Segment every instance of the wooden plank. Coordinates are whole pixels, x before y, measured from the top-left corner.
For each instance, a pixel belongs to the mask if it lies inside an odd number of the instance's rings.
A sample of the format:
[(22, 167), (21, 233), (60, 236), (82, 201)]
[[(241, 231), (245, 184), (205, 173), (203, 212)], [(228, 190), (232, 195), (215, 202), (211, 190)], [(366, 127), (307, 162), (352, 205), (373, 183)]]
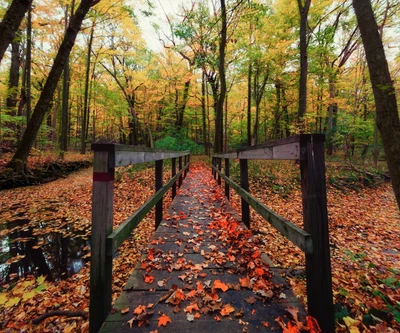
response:
[(109, 166), (110, 156), (114, 153), (105, 151), (94, 153), (93, 181), (92, 218), (91, 245), (91, 260), (90, 283), (90, 320), (89, 324), (91, 333), (98, 331), (102, 322), (106, 317), (111, 308), (112, 263), (112, 256), (107, 255), (105, 246), (106, 238), (112, 231), (113, 215), (114, 170)]
[[(215, 219), (210, 214), (208, 202), (212, 202), (214, 206), (220, 204), (225, 214), (233, 210), (229, 204), (215, 202), (212, 193), (202, 181), (204, 175), (199, 175), (196, 182), (190, 176), (168, 210), (170, 216), (179, 212), (185, 212), (187, 219), (174, 219), (163, 221), (153, 238), (156, 242), (151, 241), (152, 256), (146, 251), (142, 256), (142, 261), (138, 265), (125, 287), (123, 292), (113, 307), (115, 311), (107, 317), (100, 332), (148, 332), (162, 329), (163, 332), (190, 332), (203, 333), (217, 331), (223, 333), (242, 332), (244, 328), (248, 332), (276, 332), (280, 329), (275, 319), (279, 317), (286, 319), (288, 307), (299, 308), (299, 320), (304, 321), (306, 313), (276, 269), (271, 269), (272, 274), (271, 285), (274, 295), (271, 299), (255, 294), (253, 290), (238, 287), (239, 279), (247, 274), (246, 270), (232, 269), (238, 266), (241, 255), (239, 250), (236, 256), (237, 260), (231, 262), (227, 260), (220, 268), (208, 257), (207, 252), (212, 252), (212, 257), (220, 253), (239, 249), (234, 248), (209, 228), (209, 223)], [(214, 290), (222, 305), (231, 304), (239, 315), (221, 316), (219, 309), (208, 313), (200, 313), (200, 317), (191, 322), (187, 321), (186, 307), (194, 302), (202, 302), (202, 295), (188, 297), (179, 304), (180, 312), (176, 313), (176, 306), (167, 303), (161, 299), (172, 288), (182, 289), (185, 295), (191, 291), (196, 291), (198, 282), (203, 285), (207, 294), (212, 290), (205, 285), (212, 285), (215, 280), (220, 280), (230, 287), (226, 292)], [(133, 317), (132, 311), (140, 305), (154, 304), (154, 315), (149, 318), (148, 326), (138, 328), (136, 321), (131, 328), (127, 322)], [(203, 247), (218, 244), (218, 250), (212, 249), (189, 253), (180, 249), (175, 250), (176, 243), (172, 241), (163, 244), (162, 240), (168, 237), (172, 232), (185, 238), (180, 238), (181, 246), (186, 249), (186, 245), (198, 245), (197, 239), (203, 238)], [(170, 317), (172, 321), (165, 327), (158, 327), (158, 319), (162, 313)], [(250, 238), (246, 238), (246, 248), (253, 249), (257, 241), (253, 243)], [(145, 282), (144, 277), (146, 273), (154, 277), (153, 283)], [(183, 267), (175, 267), (178, 258), (186, 263)], [(142, 263), (151, 265), (151, 270), (141, 269)], [(209, 194), (209, 197), (198, 196), (199, 190)], [(121, 309), (129, 308), (128, 315), (121, 314)], [(193, 268), (195, 264), (201, 264), (203, 269)], [(217, 314), (222, 320), (218, 323), (214, 318)], [(236, 214), (229, 217), (235, 220), (239, 220)], [(250, 298), (254, 298), (253, 304), (245, 300)], [(165, 285), (157, 283), (164, 280)], [(282, 292), (285, 298), (279, 298)], [(239, 265), (247, 266), (246, 262)], [(267, 328), (262, 322), (268, 323)], [(199, 276), (200, 272), (206, 275)]]
[[(172, 179), (176, 174), (176, 158), (172, 158), (172, 168), (171, 166)], [(172, 199), (174, 199), (176, 195), (177, 189), (176, 181), (175, 183), (174, 181), (172, 188)]]
[(335, 326), (333, 304), (332, 284), (330, 254), (328, 218), (327, 207), (324, 152), (324, 138), (320, 136), (306, 136), (301, 139), (302, 147), (307, 153), (305, 160), (300, 161), (302, 194), (303, 204), (303, 217), (305, 230), (311, 234), (313, 249), (312, 254), (306, 255), (306, 270), (307, 292), (308, 305), (309, 313), (317, 319), (323, 332), (332, 333), (335, 331)]
[(115, 151), (115, 167), (120, 166), (124, 166), (128, 165), (154, 161), (185, 156), (189, 153), (187, 152), (143, 152), (119, 151)]
[[(248, 160), (246, 159), (241, 159), (240, 162), (240, 176), (241, 186), (245, 191), (249, 191), (248, 172)], [(250, 230), (250, 213), (249, 204), (242, 196), (241, 203), (241, 213), (242, 221)], [(218, 170), (216, 170), (219, 175), (220, 177), (222, 173)]]
[[(222, 160), (221, 158), (217, 158), (217, 163), (218, 169), (221, 173), (222, 164)], [(219, 174), (218, 177), (217, 181), (218, 185), (221, 185), (221, 177)]]
[(225, 176), (226, 175), (221, 174), (226, 183), (228, 183), (241, 197), (244, 200), (258, 213), (263, 217), (277, 230), (284, 236), (303, 251), (308, 254), (311, 254), (313, 250), (312, 239), (311, 235), (307, 232), (303, 230), (296, 225), (285, 219), (276, 213), (260, 202), (249, 193), (241, 188), (241, 187), (230, 179)]
[(130, 235), (132, 231), (148, 213), (155, 205), (158, 201), (169, 189), (177, 180), (181, 175), (185, 171), (183, 169), (178, 173), (167, 183), (150, 198), (132, 215), (127, 219), (116, 229), (111, 233), (109, 235), (106, 240), (107, 250), (108, 255), (112, 256), (125, 239)]
[[(163, 184), (163, 160), (157, 160), (155, 163), (155, 190), (156, 192), (160, 190), (162, 188)], [(155, 229), (157, 229), (162, 220), (163, 212), (163, 196), (161, 196), (159, 200), (157, 202), (155, 208)]]
[[(179, 171), (183, 170), (182, 169), (182, 156), (179, 156), (178, 163)], [(182, 175), (182, 173), (180, 173), (178, 185), (178, 187), (181, 187), (183, 178)]]
[[(230, 176), (230, 167), (229, 158), (226, 158), (224, 159), (225, 163), (225, 176), (229, 178)], [(225, 180), (225, 196), (226, 196), (229, 201), (230, 199), (230, 189), (229, 185)]]

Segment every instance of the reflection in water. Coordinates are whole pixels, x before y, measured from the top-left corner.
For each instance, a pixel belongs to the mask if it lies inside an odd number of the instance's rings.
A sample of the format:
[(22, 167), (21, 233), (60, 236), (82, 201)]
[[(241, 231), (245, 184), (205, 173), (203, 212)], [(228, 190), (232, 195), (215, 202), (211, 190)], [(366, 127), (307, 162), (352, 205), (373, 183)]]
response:
[[(39, 233), (30, 226), (28, 226), (30, 220), (26, 219), (19, 219), (0, 225), (3, 230), (5, 226), (10, 231), (6, 236), (0, 237), (0, 283), (7, 283), (17, 277), (25, 276), (31, 274), (38, 276), (42, 275), (47, 276), (47, 281), (53, 281), (69, 277), (76, 273), (82, 268), (86, 261), (83, 257), (89, 252), (89, 241), (86, 237), (69, 233), (65, 236), (60, 232), (53, 232)], [(11, 258), (23, 258), (12, 263)]]

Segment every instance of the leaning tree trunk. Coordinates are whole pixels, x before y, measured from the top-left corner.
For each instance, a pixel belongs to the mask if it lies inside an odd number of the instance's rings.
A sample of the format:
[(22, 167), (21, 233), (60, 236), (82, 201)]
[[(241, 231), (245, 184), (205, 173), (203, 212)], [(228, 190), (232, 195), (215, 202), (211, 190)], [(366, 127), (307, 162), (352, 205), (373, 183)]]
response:
[(29, 154), (37, 135), (45, 115), (48, 110), (56, 88), (71, 50), (75, 42), (76, 37), (80, 29), (82, 22), (90, 8), (100, 0), (82, 0), (75, 14), (71, 19), (69, 26), (63, 40), (55, 59), (52, 67), (36, 106), (16, 152), (9, 165), (16, 170), (20, 172), (24, 172), (26, 168), (26, 164)]
[(369, 0), (353, 0), (353, 5), (357, 18), (367, 60), (374, 96), (376, 107), (376, 122), (380, 133), (383, 146), (392, 180), (393, 187), (398, 205), (400, 209), (400, 122), (395, 92), (384, 50), (382, 41), (374, 15), (371, 4)]
[(9, 44), (14, 40), (17, 31), (20, 25), (23, 18), (30, 7), (32, 2), (31, 0), (14, 0), (11, 4), (6, 13), (3, 20), (0, 24), (0, 63)]

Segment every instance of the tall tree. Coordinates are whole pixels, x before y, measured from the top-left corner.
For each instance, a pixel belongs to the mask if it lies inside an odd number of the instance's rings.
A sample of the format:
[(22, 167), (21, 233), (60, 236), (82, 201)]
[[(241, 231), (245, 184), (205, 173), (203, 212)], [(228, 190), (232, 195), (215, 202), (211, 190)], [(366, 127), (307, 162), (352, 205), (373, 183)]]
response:
[(52, 101), (54, 92), (57, 86), (66, 62), (74, 44), (83, 21), (87, 13), (91, 7), (101, 0), (82, 0), (76, 12), (72, 17), (49, 74), (33, 113), (22, 138), (17, 150), (9, 164), (9, 166), (19, 172), (24, 173), (26, 170), (26, 165), (29, 154), (38, 133), (39, 129)]
[(219, 69), (220, 85), (220, 94), (218, 100), (216, 104), (215, 127), (215, 131), (214, 152), (217, 153), (222, 152), (223, 146), (223, 111), (227, 88), (226, 82), (225, 67), (225, 59), (227, 36), (227, 12), (226, 7), (225, 0), (220, 0), (221, 6), (221, 30), (219, 42), (219, 61), (218, 65)]
[(381, 137), (388, 165), (392, 180), (393, 187), (398, 205), (400, 209), (400, 122), (396, 98), (396, 94), (386, 58), (384, 49), (378, 26), (376, 22), (370, 0), (353, 0), (353, 5), (357, 18), (367, 60), (373, 91), (376, 107), (376, 121)]
[[(61, 117), (60, 144), (60, 148), (61, 152), (67, 151), (68, 141), (68, 121), (69, 101), (70, 79), (70, 71), (69, 56), (66, 61), (64, 66), (63, 77), (63, 83), (62, 106)], [(69, 12), (69, 4), (66, 4), (65, 9), (65, 18), (64, 16), (65, 24), (65, 30), (69, 29), (68, 28)], [(71, 6), (71, 16), (73, 15), (74, 9), (74, 0), (73, 0)]]
[(300, 17), (300, 69), (299, 92), (298, 123), (299, 121), (300, 129), (302, 132), (304, 129), (303, 119), (306, 112), (307, 100), (307, 80), (308, 68), (307, 45), (307, 28), (308, 14), (311, 3), (311, 0), (297, 0), (299, 9)]
[(9, 44), (14, 40), (17, 31), (20, 25), (23, 18), (30, 7), (32, 2), (31, 0), (13, 0), (4, 17), (0, 25), (0, 63)]
[(93, 41), (95, 24), (93, 20), (91, 28), (90, 35), (88, 43), (87, 56), (85, 76), (84, 100), (83, 114), (81, 128), (81, 146), (80, 153), (83, 154), (86, 152), (87, 124), (89, 116), (89, 94), (90, 76), (89, 78), (91, 63), (91, 58)]

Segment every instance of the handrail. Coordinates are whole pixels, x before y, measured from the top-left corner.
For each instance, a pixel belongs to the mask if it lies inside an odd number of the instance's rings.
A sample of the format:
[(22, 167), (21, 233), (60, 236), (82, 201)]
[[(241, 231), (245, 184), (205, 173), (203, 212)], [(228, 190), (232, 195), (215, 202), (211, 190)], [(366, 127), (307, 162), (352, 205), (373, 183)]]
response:
[(123, 242), (131, 233), (132, 231), (164, 195), (173, 185), (188, 167), (188, 165), (186, 165), (166, 184), (152, 196), (140, 207), (136, 211), (136, 212), (129, 217), (121, 224), (107, 237), (106, 241), (107, 255), (113, 255), (118, 248)]
[[(181, 186), (183, 177), (186, 176), (190, 163), (190, 151), (179, 152), (148, 148), (115, 144), (91, 144), (94, 151), (93, 178), (92, 226), (91, 241), (90, 302), (90, 318), (89, 327), (90, 333), (97, 333), (111, 309), (112, 285), (112, 264), (113, 254), (126, 238), (130, 235), (132, 231), (153, 207), (155, 207), (155, 224), (157, 228), (162, 219), (162, 203), (164, 194), (172, 187), (172, 197), (175, 197), (177, 184)], [(150, 198), (131, 216), (122, 223), (117, 229), (113, 231), (113, 204), (115, 167), (141, 163), (155, 161), (155, 185), (156, 193)], [(172, 178), (163, 186), (163, 163), (164, 159), (172, 159)], [(176, 173), (176, 162), (177, 158), (179, 163), (179, 171)], [(184, 157), (184, 165), (181, 164)]]
[(258, 213), (265, 219), (276, 229), (284, 236), (289, 239), (292, 243), (298, 247), (304, 252), (308, 254), (312, 254), (312, 243), (311, 234), (303, 230), (293, 223), (287, 220), (270, 209), (258, 200), (248, 192), (243, 189), (239, 185), (223, 174), (216, 168), (213, 165), (212, 167), (226, 182), (231, 187)]
[[(233, 188), (241, 197), (242, 205), (242, 220), (245, 225), (250, 228), (250, 218), (249, 205), (282, 234), (306, 253), (307, 300), (309, 313), (317, 319), (323, 332), (331, 333), (335, 332), (334, 318), (332, 284), (326, 190), (324, 151), (325, 136), (321, 134), (301, 134), (287, 138), (265, 143), (255, 146), (242, 148), (235, 151), (219, 154), (214, 154), (212, 160), (212, 172), (215, 179), (221, 184), (221, 178), (225, 180), (225, 193), (229, 200), (229, 187)], [(299, 228), (274, 212), (249, 194), (248, 169), (248, 159), (267, 160), (298, 160), (300, 165), (304, 229)], [(240, 159), (240, 186), (232, 181), (229, 177), (229, 159)], [(225, 176), (221, 171), (223, 158), (225, 162)]]

